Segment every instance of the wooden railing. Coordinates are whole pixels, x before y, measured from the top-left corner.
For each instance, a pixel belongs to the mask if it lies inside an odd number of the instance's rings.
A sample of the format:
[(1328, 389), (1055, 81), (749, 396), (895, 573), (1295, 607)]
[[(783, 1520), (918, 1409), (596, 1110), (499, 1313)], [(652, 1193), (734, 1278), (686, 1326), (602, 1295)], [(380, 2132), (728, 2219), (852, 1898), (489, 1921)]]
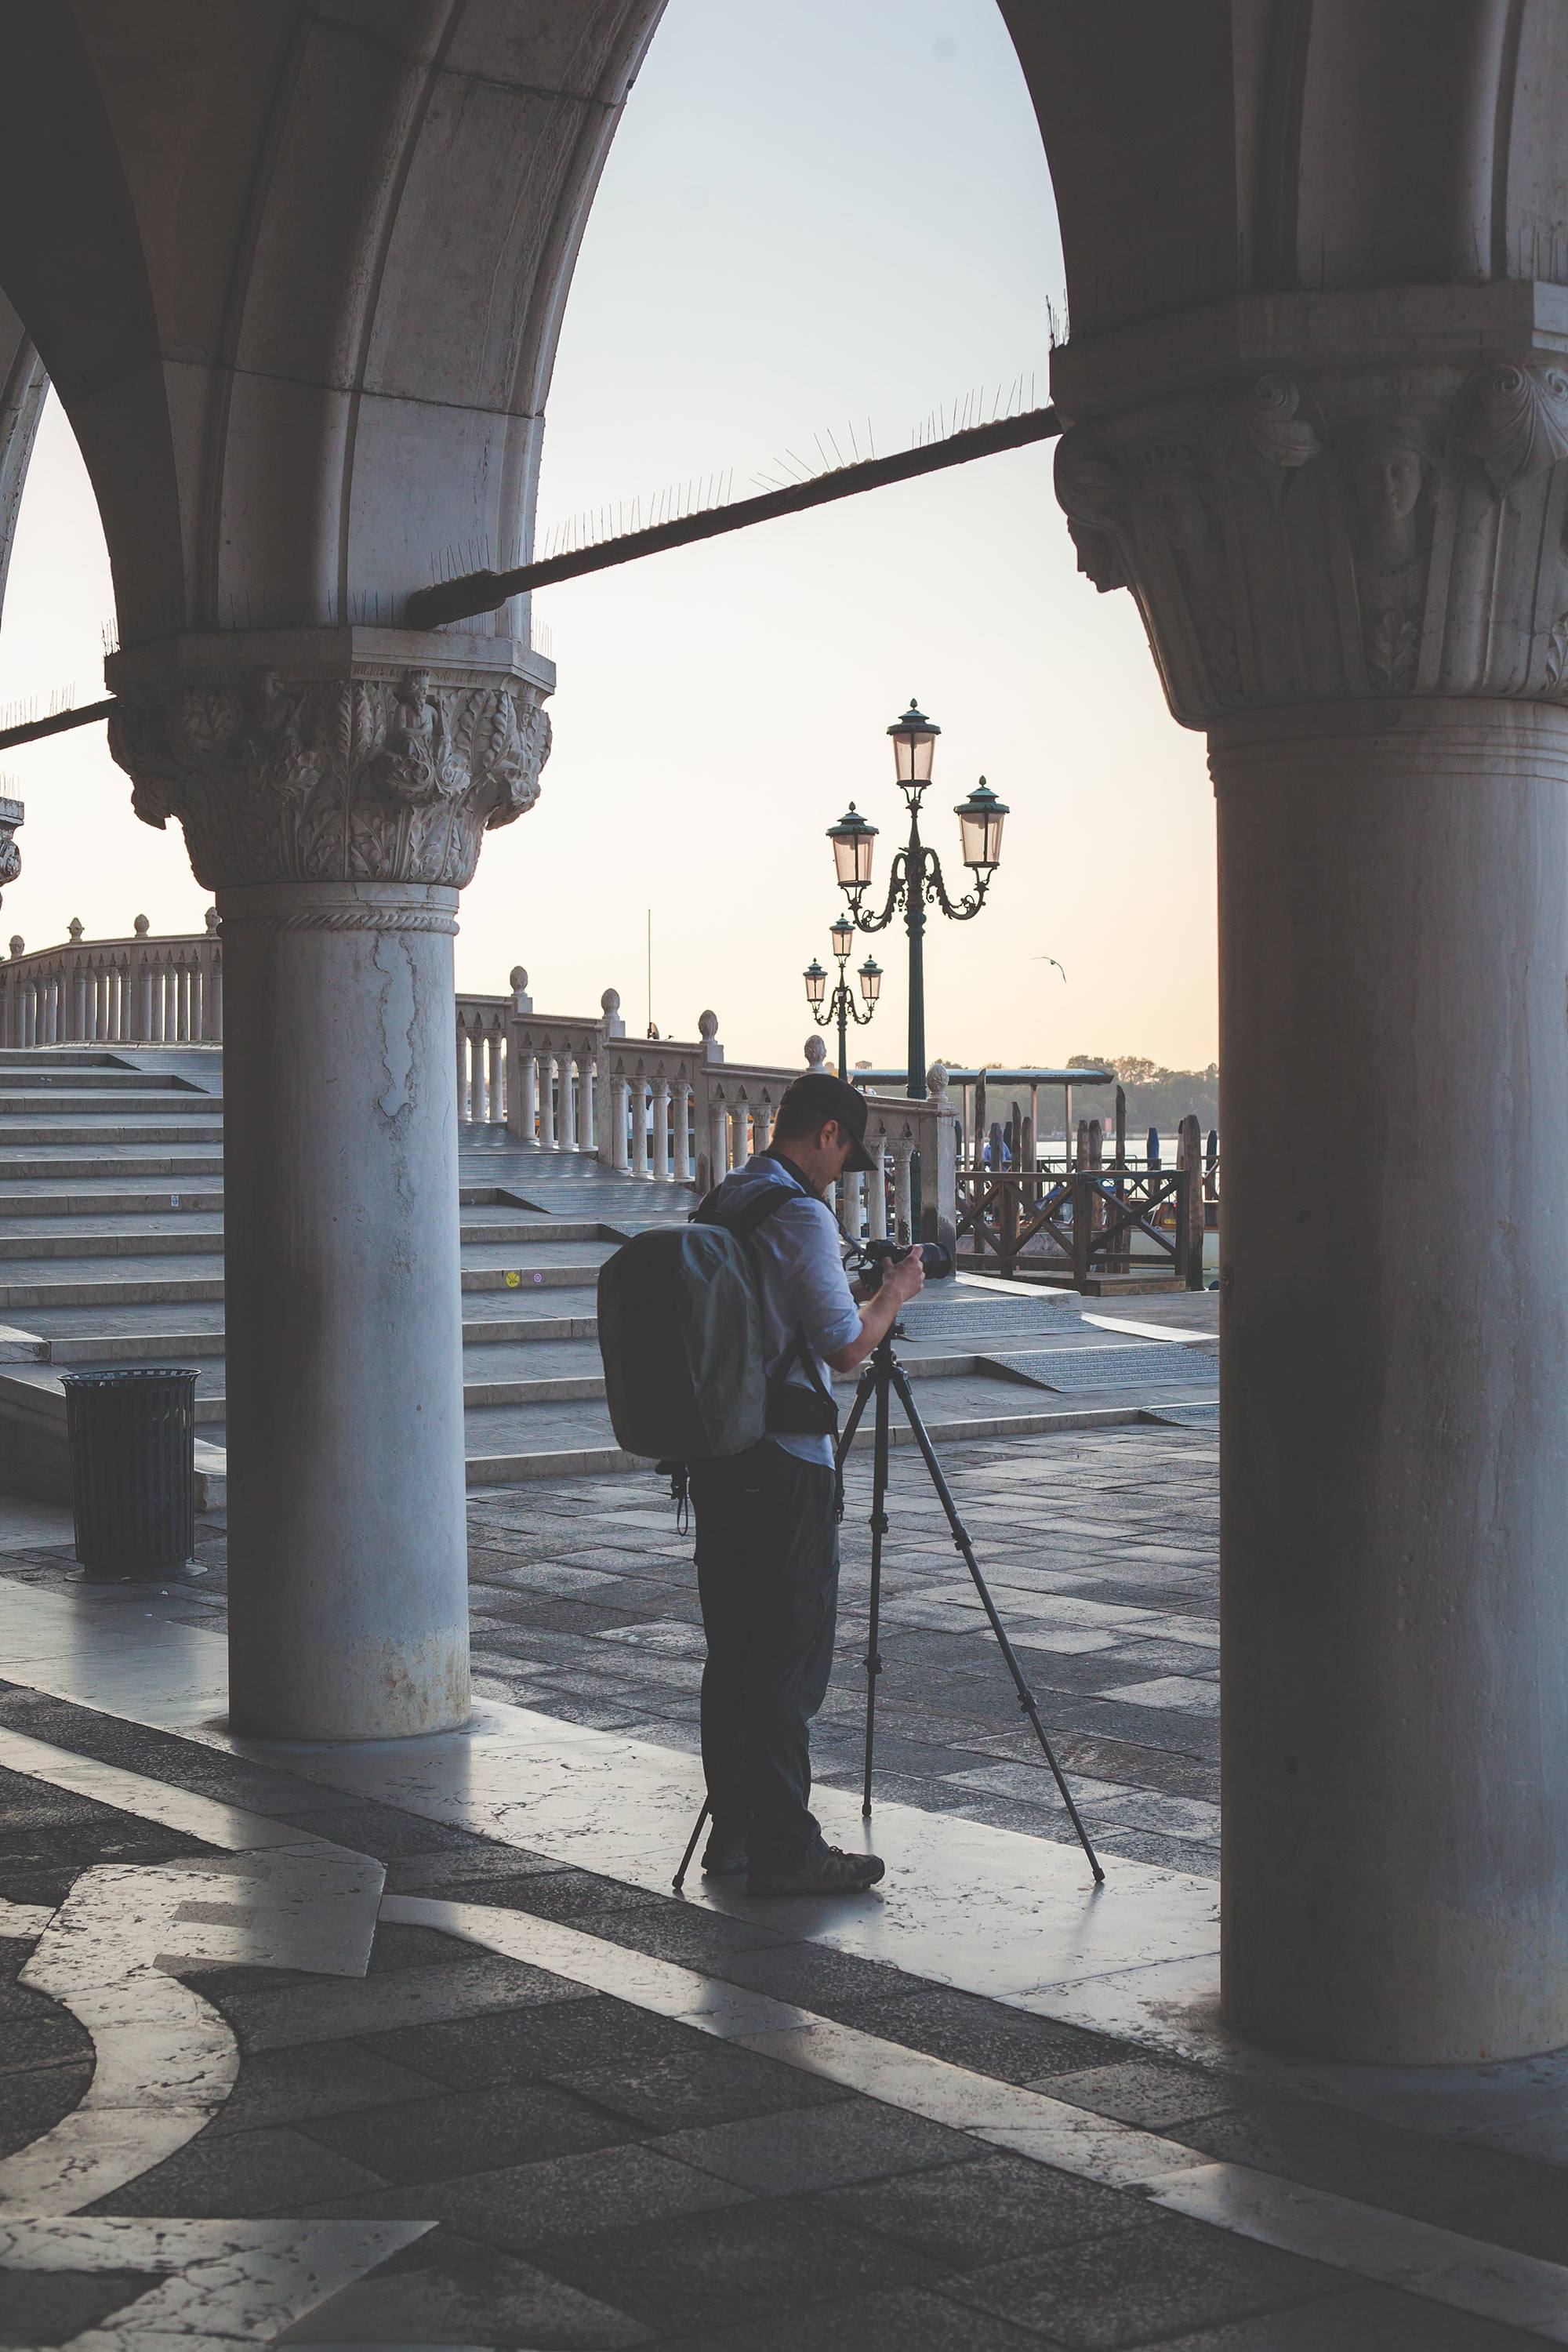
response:
[(1206, 1190), (1213, 1160), (1206, 1163), (1195, 1119), (1182, 1121), (1176, 1162), (1124, 1155), (1106, 1164), (1080, 1144), (1075, 1162), (960, 1167), (956, 1178), (956, 1225), (961, 1263), (1010, 1276), (1032, 1266), (1046, 1274), (1060, 1271), (1081, 1288), (1091, 1277), (1163, 1273), (1192, 1288), (1202, 1287)]
[(0, 963), (0, 1045), (20, 1047), (90, 1043), (221, 1043), (223, 1024), (222, 952), (216, 909), (208, 909), (205, 934), (153, 939), (146, 916), (137, 916), (132, 938), (89, 941), (79, 920), (72, 920), (67, 943), (29, 953), (19, 937), (11, 939), (9, 960)]

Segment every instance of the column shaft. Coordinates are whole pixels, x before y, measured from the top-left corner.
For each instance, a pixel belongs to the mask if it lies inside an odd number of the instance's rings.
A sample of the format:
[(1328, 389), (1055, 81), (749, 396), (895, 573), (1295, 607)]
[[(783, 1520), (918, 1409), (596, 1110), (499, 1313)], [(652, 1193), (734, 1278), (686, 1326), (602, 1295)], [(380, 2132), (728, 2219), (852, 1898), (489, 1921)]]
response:
[(220, 890), (227, 993), (225, 1087), (231, 1717), (236, 1730), (299, 1738), (384, 1738), (439, 1730), (465, 1721), (468, 1709), (453, 962), (456, 890), (420, 884), (300, 883)]
[(1223, 1507), (1225, 2014), (1237, 2031), (1278, 2047), (1384, 2063), (1478, 2062), (1568, 2042), (1568, 1234), (1560, 1192), (1568, 1156), (1568, 711), (1475, 698), (1319, 705), (1226, 719), (1210, 736), (1219, 808), (1224, 1220)]

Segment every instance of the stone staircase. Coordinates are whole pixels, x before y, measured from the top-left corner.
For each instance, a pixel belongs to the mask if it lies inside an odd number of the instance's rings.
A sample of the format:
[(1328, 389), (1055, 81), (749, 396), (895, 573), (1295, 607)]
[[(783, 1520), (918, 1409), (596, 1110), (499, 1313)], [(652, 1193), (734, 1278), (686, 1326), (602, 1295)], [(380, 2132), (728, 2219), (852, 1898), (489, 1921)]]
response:
[[(62, 1371), (115, 1365), (177, 1363), (196, 1369), (198, 1507), (223, 1507), (225, 1463), (221, 1048), (188, 1047), (47, 1047), (0, 1052), (0, 1486), (51, 1496), (68, 1492)], [(627, 1467), (610, 1430), (595, 1333), (597, 1268), (631, 1232), (688, 1213), (689, 1192), (606, 1169), (588, 1155), (524, 1145), (493, 1124), (462, 1130), (459, 1190), (468, 1476), (471, 1486)], [(1210, 1412), (1217, 1368), (1203, 1334), (1213, 1327), (1213, 1305), (1198, 1295), (1161, 1306), (1162, 1318), (1196, 1341), (1181, 1347), (1086, 1327), (1073, 1300), (963, 1281), (929, 1291), (911, 1312), (902, 1355), (915, 1379), (931, 1385), (921, 1410), (939, 1442)]]

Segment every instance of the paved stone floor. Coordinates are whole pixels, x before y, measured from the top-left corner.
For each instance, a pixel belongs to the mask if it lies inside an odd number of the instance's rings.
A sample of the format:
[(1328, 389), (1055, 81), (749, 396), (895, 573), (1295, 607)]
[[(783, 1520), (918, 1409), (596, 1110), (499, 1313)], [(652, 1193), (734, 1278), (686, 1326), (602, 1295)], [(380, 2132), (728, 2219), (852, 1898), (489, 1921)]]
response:
[[(891, 1864), (886, 1891), (836, 1909), (667, 1885), (691, 1800), (700, 1641), (689, 1551), (652, 1477), (481, 1489), (471, 1501), (475, 1652), (485, 1713), (474, 1737), (342, 1753), (238, 1747), (221, 1729), (222, 1528), (204, 1528), (201, 1578), (157, 1591), (82, 1589), (52, 1506), (0, 1506), (0, 2344), (163, 2347), (216, 2343), (504, 2347), (908, 2347), (917, 2352), (1159, 2346), (1170, 2352), (1456, 2352), (1568, 2339), (1565, 2083), (1551, 2063), (1470, 2080), (1280, 2067), (1226, 2043), (1211, 2023), (1216, 1812), (1215, 1440), (1204, 1430), (1128, 1428), (952, 1450), (952, 1486), (1110, 1872), (1097, 1898), (919, 1461), (895, 1455), (874, 1830)], [(836, 1837), (858, 1832), (868, 1464), (850, 1475), (838, 1673), (816, 1738), (825, 1810)]]

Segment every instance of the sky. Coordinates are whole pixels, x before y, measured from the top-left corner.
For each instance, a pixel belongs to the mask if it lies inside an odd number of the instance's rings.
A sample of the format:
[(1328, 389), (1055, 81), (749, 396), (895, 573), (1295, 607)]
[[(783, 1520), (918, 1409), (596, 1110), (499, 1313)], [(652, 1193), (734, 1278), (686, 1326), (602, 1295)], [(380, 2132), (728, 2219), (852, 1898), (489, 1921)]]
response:
[[(710, 1006), (731, 1060), (798, 1062), (809, 1024), (801, 977), (840, 906), (825, 832), (852, 797), (876, 825), (881, 879), (903, 819), (885, 729), (913, 695), (942, 729), (923, 829), (961, 886), (955, 803), (983, 773), (1010, 809), (1002, 868), (978, 919), (931, 923), (926, 944), (928, 1052), (953, 1062), (1057, 1063), (1072, 1052), (1141, 1054), (1173, 1067), (1203, 1066), (1217, 1051), (1213, 803), (1201, 740), (1169, 719), (1131, 595), (1099, 596), (1079, 574), (1042, 445), (554, 588), (535, 601), (558, 669), (553, 749), (536, 810), (489, 840), (460, 912), (458, 987), (500, 992), (521, 962), (540, 1012), (586, 1014), (616, 986), (630, 1029), (649, 1018), (644, 935), (652, 910), (652, 1016), (665, 1035), (692, 1037)], [(1023, 79), (993, 0), (670, 0), (614, 143), (580, 256), (550, 397), (540, 499), (541, 530), (589, 509), (732, 468), (737, 497), (787, 448), (817, 467), (816, 435), (873, 432), (879, 451), (901, 446), (931, 413), (1032, 378), (1042, 402), (1064, 278), (1049, 178)], [(0, 930), (46, 946), (78, 915), (90, 936), (198, 928), (204, 904), (178, 835), (140, 825), (98, 728), (7, 754), (5, 785), (27, 802), (22, 878), (5, 891)], [(112, 590), (92, 498), (68, 424), (51, 399), (27, 481), (0, 635), (0, 698), (98, 696)], [(878, 1015), (851, 1055), (892, 1066), (904, 1061), (905, 944), (899, 923), (868, 945), (887, 973)]]

